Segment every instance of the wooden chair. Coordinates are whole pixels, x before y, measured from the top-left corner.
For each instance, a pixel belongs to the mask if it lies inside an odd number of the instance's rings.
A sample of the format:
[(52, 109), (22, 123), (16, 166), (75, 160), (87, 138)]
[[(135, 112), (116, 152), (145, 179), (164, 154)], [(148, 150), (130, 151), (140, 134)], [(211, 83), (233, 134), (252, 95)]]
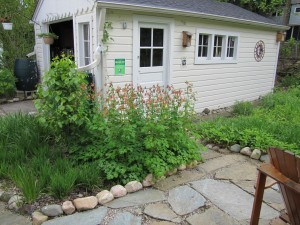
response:
[(275, 180), (276, 180), (279, 186), (286, 207), (287, 215), (281, 217), (287, 222), (293, 225), (300, 225), (300, 157), (293, 154), (293, 153), (276, 148), (268, 148), (268, 153), (270, 157), (270, 163), (265, 163), (261, 165), (258, 169), (258, 175), (252, 213), (250, 225), (258, 225), (261, 208), (266, 180), (267, 175)]

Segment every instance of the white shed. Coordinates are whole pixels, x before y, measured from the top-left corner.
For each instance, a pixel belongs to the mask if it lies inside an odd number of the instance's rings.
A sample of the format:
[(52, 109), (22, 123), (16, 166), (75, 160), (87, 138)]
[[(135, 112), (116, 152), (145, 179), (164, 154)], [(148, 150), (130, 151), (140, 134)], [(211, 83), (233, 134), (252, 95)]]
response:
[[(33, 20), (41, 25), (34, 24), (36, 34), (49, 31), (57, 34), (60, 38), (52, 45), (46, 45), (37, 36), (35, 49), (40, 70), (45, 71), (49, 68), (51, 58), (61, 52), (74, 54), (77, 65), (84, 70), (88, 70), (94, 74), (97, 90), (103, 89), (105, 83), (112, 82), (117, 85), (122, 85), (130, 83), (147, 87), (156, 84), (164, 85), (171, 84), (178, 88), (184, 87), (185, 80), (193, 83), (197, 98), (196, 109), (200, 113), (204, 108), (215, 109), (233, 105), (236, 101), (253, 100), (272, 91), (275, 80), (277, 62), (280, 43), (276, 38), (277, 32), (287, 30), (288, 27), (280, 25), (270, 19), (263, 17), (231, 4), (210, 0), (63, 0), (40, 0), (34, 13)], [(108, 32), (110, 38), (103, 43), (103, 31)]]

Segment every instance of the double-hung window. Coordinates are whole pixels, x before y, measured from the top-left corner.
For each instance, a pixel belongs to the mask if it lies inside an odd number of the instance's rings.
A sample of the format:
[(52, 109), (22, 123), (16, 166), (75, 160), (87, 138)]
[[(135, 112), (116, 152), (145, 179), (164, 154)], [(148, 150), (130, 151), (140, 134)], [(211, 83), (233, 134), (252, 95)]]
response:
[(219, 32), (215, 30), (208, 30), (198, 29), (196, 35), (196, 45), (195, 60), (195, 64), (199, 64), (222, 63), (237, 63), (238, 53), (238, 47), (239, 35), (237, 34), (223, 32)]

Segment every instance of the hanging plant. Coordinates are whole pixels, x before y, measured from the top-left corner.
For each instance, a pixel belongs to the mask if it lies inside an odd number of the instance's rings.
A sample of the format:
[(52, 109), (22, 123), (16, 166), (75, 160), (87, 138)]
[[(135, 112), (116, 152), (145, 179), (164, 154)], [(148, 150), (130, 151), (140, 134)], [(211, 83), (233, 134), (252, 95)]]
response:
[(38, 38), (39, 37), (43, 38), (44, 43), (46, 44), (50, 44), (50, 45), (54, 43), (54, 40), (59, 38), (60, 37), (53, 33), (40, 33), (42, 34), (38, 34)]
[(1, 16), (0, 21), (2, 24), (4, 30), (12, 30), (13, 26), (13, 22), (12, 24), (10, 17), (2, 17)]

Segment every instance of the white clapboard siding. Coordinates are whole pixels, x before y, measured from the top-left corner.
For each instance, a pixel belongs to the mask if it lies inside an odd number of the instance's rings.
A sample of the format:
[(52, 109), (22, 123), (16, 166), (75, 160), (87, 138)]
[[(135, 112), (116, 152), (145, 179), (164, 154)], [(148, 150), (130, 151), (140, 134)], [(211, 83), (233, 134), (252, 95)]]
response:
[[(199, 113), (205, 108), (214, 109), (229, 106), (238, 101), (254, 100), (272, 91), (274, 83), (274, 76), (277, 59), (277, 54), (276, 31), (252, 26), (241, 25), (225, 22), (220, 22), (204, 19), (174, 16), (175, 22), (174, 39), (172, 49), (174, 50), (169, 54), (172, 63), (171, 67), (170, 82), (176, 88), (184, 88), (186, 80), (193, 84), (197, 99), (195, 107)], [(136, 12), (124, 11), (108, 10), (106, 20), (112, 22), (113, 29), (108, 32), (114, 40), (108, 44), (107, 59), (107, 72), (108, 80), (118, 85), (123, 85), (127, 82), (132, 82), (132, 62), (133, 41), (132, 37), (133, 33), (133, 16)], [(199, 29), (212, 29), (221, 32), (234, 33), (239, 35), (239, 46), (237, 63), (219, 64), (195, 64), (196, 31)], [(114, 58), (125, 58), (126, 62), (126, 76), (114, 76)], [(261, 40), (265, 42), (265, 54), (262, 62), (256, 62), (254, 55), (254, 48), (256, 43)], [(188, 31), (192, 33), (192, 42), (191, 46), (186, 48), (182, 47), (182, 31)], [(182, 66), (181, 62), (184, 57), (187, 63), (186, 66)], [(127, 23), (127, 28), (123, 29), (123, 22)], [(165, 15), (156, 15), (151, 15), (163, 17)]]

